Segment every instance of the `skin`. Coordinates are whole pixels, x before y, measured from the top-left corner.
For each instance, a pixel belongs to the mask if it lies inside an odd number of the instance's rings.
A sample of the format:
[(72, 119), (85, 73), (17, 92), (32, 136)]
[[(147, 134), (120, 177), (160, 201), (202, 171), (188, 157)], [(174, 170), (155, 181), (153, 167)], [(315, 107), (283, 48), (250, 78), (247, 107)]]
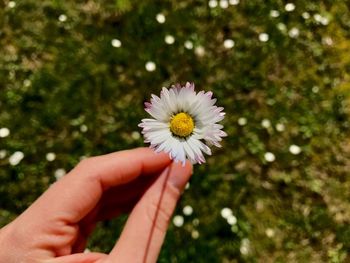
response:
[[(180, 164), (173, 163), (166, 154), (156, 154), (148, 148), (138, 148), (86, 159), (77, 165), (71, 172), (55, 183), (24, 212), (12, 222), (0, 230), (0, 262), (26, 262), (63, 263), (122, 262), (149, 263), (156, 262), (163, 242), (170, 219), (181, 194), (192, 173), (192, 166), (188, 162), (184, 167)], [(131, 211), (130, 215), (121, 235), (109, 254), (97, 253), (83, 253), (87, 239), (98, 221), (116, 217), (122, 213)]]

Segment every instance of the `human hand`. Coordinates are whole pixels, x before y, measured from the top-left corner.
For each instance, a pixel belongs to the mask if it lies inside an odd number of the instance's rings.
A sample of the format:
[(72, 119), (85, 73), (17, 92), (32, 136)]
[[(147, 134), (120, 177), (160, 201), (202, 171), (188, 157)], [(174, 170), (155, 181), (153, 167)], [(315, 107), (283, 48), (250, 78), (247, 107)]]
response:
[[(139, 148), (86, 159), (77, 165), (71, 172), (55, 183), (22, 214), (15, 220), (0, 230), (0, 262), (12, 263), (23, 262), (68, 263), (90, 263), (94, 262), (103, 263), (114, 262), (129, 263), (151, 263), (156, 261), (165, 236), (168, 224), (180, 195), (192, 172), (192, 167), (188, 162), (184, 168), (179, 164), (172, 163), (166, 154), (156, 154), (148, 148)], [(110, 254), (96, 253), (83, 253), (87, 239), (98, 221), (115, 217), (124, 212), (132, 210), (120, 237)]]

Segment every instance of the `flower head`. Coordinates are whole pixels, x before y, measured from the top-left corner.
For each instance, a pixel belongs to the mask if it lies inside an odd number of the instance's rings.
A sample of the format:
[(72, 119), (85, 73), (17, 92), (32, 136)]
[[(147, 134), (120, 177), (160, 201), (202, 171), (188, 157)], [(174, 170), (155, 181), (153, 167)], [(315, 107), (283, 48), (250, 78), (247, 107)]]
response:
[(159, 97), (155, 95), (152, 95), (151, 101), (145, 103), (145, 110), (154, 118), (150, 119), (143, 119), (139, 125), (142, 129), (145, 138), (145, 142), (150, 143), (150, 147), (157, 152), (163, 151), (169, 154), (170, 158), (183, 163), (188, 159), (193, 163), (205, 163), (204, 153), (211, 155), (211, 151), (208, 145), (213, 145), (220, 147), (220, 142), (227, 134), (221, 130), (223, 126), (217, 123), (223, 119), (225, 114), (222, 107), (215, 106), (216, 99), (212, 98), (213, 93), (201, 91), (196, 94), (193, 83), (187, 83), (182, 87), (178, 83), (169, 89), (163, 88)]

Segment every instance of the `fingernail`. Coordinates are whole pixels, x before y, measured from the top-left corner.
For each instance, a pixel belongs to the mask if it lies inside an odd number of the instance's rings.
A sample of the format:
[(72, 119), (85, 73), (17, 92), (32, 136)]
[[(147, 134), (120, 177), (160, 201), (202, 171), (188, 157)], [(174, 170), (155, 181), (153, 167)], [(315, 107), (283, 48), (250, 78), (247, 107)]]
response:
[(191, 164), (187, 163), (183, 167), (181, 163), (175, 163), (173, 162), (169, 168), (170, 175), (169, 176), (169, 183), (170, 183), (174, 186), (181, 191), (182, 191), (191, 176), (193, 172), (193, 168)]

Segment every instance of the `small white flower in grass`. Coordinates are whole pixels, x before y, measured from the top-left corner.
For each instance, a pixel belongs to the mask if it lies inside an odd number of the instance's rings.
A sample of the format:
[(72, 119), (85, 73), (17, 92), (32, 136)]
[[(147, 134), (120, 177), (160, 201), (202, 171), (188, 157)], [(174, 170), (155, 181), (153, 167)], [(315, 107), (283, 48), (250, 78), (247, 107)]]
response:
[(195, 218), (195, 220), (194, 218), (192, 222), (193, 226), (198, 226), (200, 222), (198, 218)]
[(332, 38), (330, 37), (326, 37), (322, 38), (322, 43), (325, 45), (332, 46), (334, 44)]
[(174, 43), (175, 42), (175, 38), (171, 35), (166, 35), (164, 40), (166, 44), (170, 45)]
[(298, 28), (293, 27), (293, 28), (289, 30), (288, 35), (292, 38), (297, 38), (299, 36), (299, 32), (300, 33)]
[(4, 159), (6, 157), (7, 153), (7, 151), (5, 150), (0, 150), (0, 159)]
[(185, 187), (185, 188), (187, 191), (190, 187), (190, 183), (188, 182)]
[(10, 8), (14, 8), (16, 6), (16, 2), (14, 1), (10, 1), (8, 4), (9, 9)]
[(270, 16), (274, 18), (280, 17), (279, 16), (280, 14), (278, 10), (271, 10), (270, 12)]
[(270, 238), (271, 238), (275, 235), (275, 231), (273, 229), (269, 228), (267, 228), (265, 232), (266, 236)]
[(266, 33), (260, 33), (259, 36), (259, 40), (262, 42), (267, 42), (269, 39), (269, 35)]
[(313, 86), (312, 89), (313, 94), (314, 93), (318, 93), (319, 91), (319, 87), (317, 86)]
[(292, 144), (294, 145), (290, 145), (289, 149), (290, 153), (295, 154), (293, 155), (297, 155), (301, 153), (301, 148), (299, 146)]
[(276, 126), (276, 130), (279, 132), (283, 132), (285, 129), (285, 125), (282, 123), (277, 123)]
[(83, 124), (80, 126), (80, 130), (83, 134), (84, 133), (88, 131), (88, 129), (87, 125)]
[(241, 126), (243, 126), (247, 124), (247, 119), (244, 117), (240, 117), (238, 120), (238, 124)]
[(193, 230), (191, 233), (192, 238), (194, 239), (198, 239), (199, 237), (199, 232), (197, 230)]
[(302, 16), (305, 20), (310, 19), (311, 15), (310, 17), (310, 13), (306, 12), (304, 12), (303, 11)]
[(261, 123), (261, 126), (266, 129), (270, 128), (271, 127), (271, 123), (270, 120), (266, 119), (263, 119)]
[(316, 14), (312, 17), (314, 17), (314, 19), (316, 22), (325, 26), (329, 24), (329, 20), (328, 18), (323, 16), (319, 14)]
[(317, 13), (316, 15), (315, 13), (313, 17), (316, 22), (320, 23), (322, 19), (322, 16), (321, 15)]
[(67, 21), (67, 16), (65, 14), (61, 14), (58, 18), (58, 19), (60, 22), (64, 22)]
[(152, 61), (148, 61), (145, 65), (146, 70), (150, 72), (152, 72), (156, 70), (156, 64)]
[(264, 155), (264, 157), (267, 162), (271, 162), (275, 161), (275, 155), (274, 154), (270, 152), (266, 152)]
[(197, 46), (195, 49), (195, 54), (200, 57), (203, 57), (205, 54), (205, 48), (202, 46)]
[(118, 39), (114, 39), (111, 41), (111, 45), (116, 48), (118, 48), (122, 46), (122, 44), (120, 40)]
[(54, 175), (56, 179), (57, 180), (61, 179), (66, 173), (65, 169), (61, 168), (57, 169), (54, 173)]
[(230, 39), (226, 39), (224, 42), (224, 46), (226, 49), (230, 49), (234, 47), (235, 43), (234, 40)]
[(240, 251), (242, 255), (248, 255), (250, 252), (250, 243), (249, 239), (245, 238), (241, 241)]
[(285, 10), (288, 12), (294, 11), (295, 9), (295, 4), (293, 3), (287, 3), (285, 6)]
[(286, 32), (287, 30), (287, 28), (285, 24), (283, 23), (279, 23), (278, 22), (277, 27), (281, 32)]
[(218, 1), (216, 0), (209, 0), (208, 4), (210, 8), (214, 8), (218, 6)]
[(183, 210), (183, 214), (187, 216), (193, 215), (192, 214), (193, 212), (193, 208), (190, 206), (188, 205), (184, 207)]
[(135, 140), (137, 140), (141, 138), (141, 136), (139, 132), (137, 131), (133, 131), (131, 134), (131, 138)]
[(228, 8), (229, 4), (228, 0), (220, 0), (219, 4), (222, 9), (224, 9)]
[(8, 128), (4, 127), (2, 128), (0, 128), (0, 138), (4, 138), (10, 135), (10, 130)]
[(23, 82), (24, 87), (29, 87), (31, 84), (31, 80), (27, 79), (26, 78)]
[(212, 98), (214, 93), (201, 91), (197, 93), (194, 89), (194, 83), (187, 83), (183, 87), (179, 84), (174, 85), (171, 89), (163, 88), (160, 97), (153, 95), (150, 102), (145, 103), (145, 109), (154, 119), (143, 119), (139, 125), (142, 129), (146, 143), (150, 143), (150, 147), (157, 152), (163, 151), (169, 154), (170, 158), (176, 162), (180, 161), (184, 165), (187, 159), (194, 163), (205, 163), (204, 153), (211, 156), (211, 151), (208, 145), (214, 145), (221, 148), (220, 142), (227, 134), (222, 130), (223, 126), (217, 123), (224, 119), (225, 114), (222, 107), (215, 106), (216, 99)]
[(327, 25), (329, 24), (329, 19), (326, 17), (322, 17), (321, 21), (320, 21), (322, 25), (326, 26)]
[(184, 223), (184, 217), (180, 215), (175, 215), (173, 219), (173, 224), (177, 227), (182, 227)]
[(160, 13), (156, 15), (156, 19), (158, 23), (162, 24), (165, 23), (166, 19), (164, 15), (165, 14)]
[(50, 152), (46, 154), (46, 160), (50, 162), (54, 161), (56, 158), (56, 154), (52, 152)]
[(19, 164), (24, 157), (24, 156), (23, 152), (19, 151), (14, 152), (9, 158), (9, 161), (10, 165), (15, 166)]
[(238, 0), (229, 0), (229, 4), (232, 5), (238, 5), (240, 1)]
[(237, 223), (237, 219), (234, 215), (230, 215), (225, 219), (227, 219), (227, 223), (230, 225), (235, 225)]
[(221, 212), (221, 216), (226, 219), (231, 216), (233, 215), (232, 210), (229, 208), (226, 207), (222, 209)]
[(190, 49), (189, 50), (193, 49), (193, 42), (188, 40), (186, 41), (185, 41), (184, 45), (186, 49)]

